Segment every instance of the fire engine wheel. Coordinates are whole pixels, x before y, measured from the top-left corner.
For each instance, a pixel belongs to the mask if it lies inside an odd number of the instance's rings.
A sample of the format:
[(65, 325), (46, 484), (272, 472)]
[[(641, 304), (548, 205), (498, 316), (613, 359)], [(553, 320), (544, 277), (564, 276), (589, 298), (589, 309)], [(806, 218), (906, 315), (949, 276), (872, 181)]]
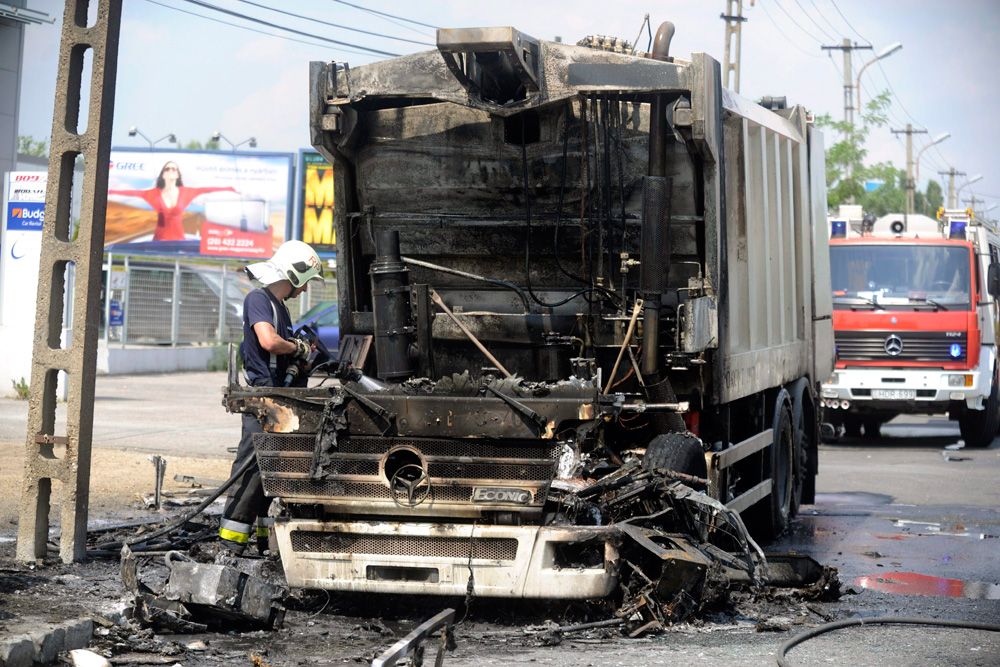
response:
[(756, 536), (769, 540), (776, 538), (787, 528), (791, 514), (794, 470), (793, 459), (794, 445), (793, 422), (790, 398), (787, 391), (783, 389), (778, 394), (772, 426), (773, 430), (773, 444), (764, 453), (763, 473), (769, 474), (772, 483), (771, 493), (748, 510), (749, 525)]
[(986, 448), (992, 443), (1000, 425), (1000, 395), (998, 395), (998, 374), (995, 368), (991, 392), (985, 403), (984, 409), (979, 411), (966, 410), (959, 419), (960, 431), (967, 447), (972, 448)]
[(854, 438), (862, 436), (861, 435), (863, 423), (860, 418), (853, 416), (849, 416), (845, 418), (844, 425), (844, 432), (846, 436)]
[(649, 443), (646, 448), (646, 452), (642, 460), (642, 467), (647, 470), (658, 468), (666, 468), (678, 472), (703, 478), (707, 477), (707, 469), (704, 452), (701, 440), (689, 433), (676, 432), (657, 435)]
[(864, 433), (864, 437), (868, 439), (874, 439), (880, 437), (880, 430), (883, 423), (883, 420), (877, 417), (868, 417), (863, 420)]

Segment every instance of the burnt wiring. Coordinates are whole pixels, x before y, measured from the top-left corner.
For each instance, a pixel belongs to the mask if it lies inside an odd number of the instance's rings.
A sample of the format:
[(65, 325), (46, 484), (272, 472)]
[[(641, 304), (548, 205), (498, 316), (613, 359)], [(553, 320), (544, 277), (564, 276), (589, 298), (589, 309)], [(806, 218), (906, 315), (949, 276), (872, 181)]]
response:
[(123, 546), (133, 547), (148, 543), (155, 539), (172, 533), (201, 513), (257, 463), (255, 454), (251, 453), (234, 467), (234, 471), (230, 478), (208, 495), (200, 504), (177, 520), (147, 535), (142, 535), (131, 540), (101, 544), (98, 549), (87, 552), (93, 555), (117, 555)]
[(526, 284), (526, 291), (533, 301), (542, 307), (553, 308), (566, 304), (580, 296), (596, 291), (591, 287), (584, 288), (559, 301), (549, 302), (544, 301), (535, 294), (531, 285), (530, 262), (531, 233), (532, 225), (526, 147), (524, 139), (524, 123), (522, 115), (521, 150), (521, 159), (522, 185), (524, 201), (526, 230), (524, 262), (524, 268)]

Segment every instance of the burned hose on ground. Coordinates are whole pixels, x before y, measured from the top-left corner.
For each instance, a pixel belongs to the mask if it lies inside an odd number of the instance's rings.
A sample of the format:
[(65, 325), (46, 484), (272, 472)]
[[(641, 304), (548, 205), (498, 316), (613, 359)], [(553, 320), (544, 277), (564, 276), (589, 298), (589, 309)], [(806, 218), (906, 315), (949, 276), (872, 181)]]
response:
[(154, 539), (170, 533), (177, 529), (202, 512), (226, 491), (231, 486), (256, 464), (256, 455), (252, 452), (237, 468), (230, 478), (211, 493), (197, 506), (179, 519), (147, 535), (124, 542), (116, 542), (102, 545), (93, 552), (112, 552), (116, 553), (125, 545), (131, 547), (148, 542)]
[(791, 663), (786, 658), (787, 653), (796, 646), (808, 640), (828, 632), (848, 627), (872, 625), (887, 625), (891, 624), (937, 626), (1000, 632), (1000, 625), (961, 621), (930, 619), (915, 617), (897, 617), (889, 616), (872, 618), (856, 618), (837, 621), (818, 626), (795, 637), (782, 644), (776, 657), (777, 664), (781, 667), (789, 667)]

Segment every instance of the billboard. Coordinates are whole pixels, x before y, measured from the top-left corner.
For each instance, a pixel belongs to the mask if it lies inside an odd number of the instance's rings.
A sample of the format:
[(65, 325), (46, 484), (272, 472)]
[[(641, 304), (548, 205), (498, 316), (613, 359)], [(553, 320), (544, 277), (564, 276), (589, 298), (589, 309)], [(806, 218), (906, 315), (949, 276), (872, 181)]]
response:
[(334, 221), (334, 185), (333, 166), (318, 152), (300, 149), (298, 166), (299, 182), (298, 188), (299, 202), (297, 220), (297, 227), (300, 233), (299, 237), (322, 253), (332, 253), (336, 251), (336, 235)]
[(113, 149), (111, 154), (105, 244), (115, 252), (201, 255), (222, 257), (267, 258), (287, 237), (291, 197), (292, 154), (209, 151), (162, 151)]
[(30, 379), (38, 276), (43, 232), (47, 176), (47, 172), (25, 172), (15, 171), (7, 173), (3, 183), (5, 195), (2, 215), (3, 220), (0, 265), (0, 349), (4, 350), (0, 358), (0, 396), (6, 395), (15, 381)]

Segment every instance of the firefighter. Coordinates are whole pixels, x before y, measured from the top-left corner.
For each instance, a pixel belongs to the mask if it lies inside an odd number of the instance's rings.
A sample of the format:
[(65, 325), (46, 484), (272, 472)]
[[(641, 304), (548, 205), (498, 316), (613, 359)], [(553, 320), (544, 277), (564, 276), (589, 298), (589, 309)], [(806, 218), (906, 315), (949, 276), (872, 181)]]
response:
[[(282, 386), (289, 364), (307, 359), (311, 349), (308, 343), (293, 336), (291, 318), (284, 301), (300, 296), (311, 280), (323, 281), (320, 259), (314, 249), (302, 241), (292, 240), (281, 245), (270, 260), (249, 265), (244, 269), (253, 281), (263, 285), (246, 295), (243, 310), (243, 340), (240, 349), (247, 381), (250, 386)], [(231, 491), (222, 518), (219, 533), (223, 546), (235, 553), (242, 553), (250, 539), (252, 531), (266, 540), (266, 517), (268, 502), (264, 494), (258, 467), (254, 465), (238, 479)], [(233, 468), (234, 474), (247, 457), (253, 456), (252, 434), (263, 432), (261, 424), (253, 414), (242, 413), (242, 434)]]

